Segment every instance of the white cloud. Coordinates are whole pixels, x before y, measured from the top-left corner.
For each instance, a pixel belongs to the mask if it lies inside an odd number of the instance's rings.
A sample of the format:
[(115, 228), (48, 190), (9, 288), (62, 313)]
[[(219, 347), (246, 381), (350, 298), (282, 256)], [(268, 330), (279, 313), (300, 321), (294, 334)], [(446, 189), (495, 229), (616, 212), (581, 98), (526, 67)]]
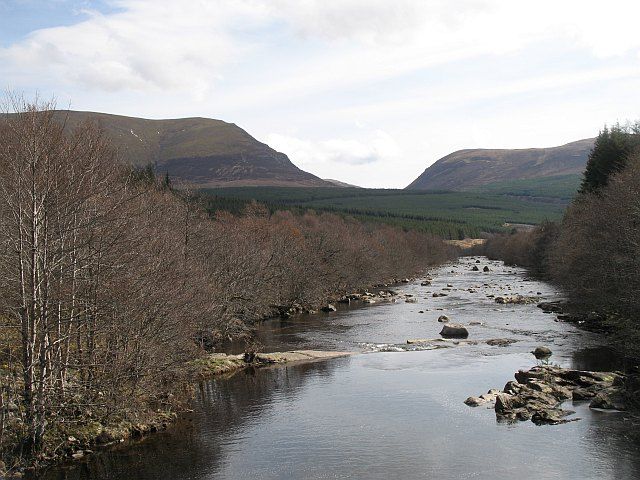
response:
[(228, 31), (239, 19), (249, 22), (261, 13), (240, 1), (229, 2), (217, 1), (194, 1), (191, 8), (185, 8), (185, 3), (172, 1), (119, 0), (112, 3), (121, 10), (106, 15), (93, 11), (83, 12), (89, 17), (74, 25), (37, 30), (23, 40), (0, 51), (0, 61), (23, 74), (29, 72), (31, 78), (38, 78), (106, 91), (144, 90), (149, 89), (161, 91), (178, 89), (198, 95), (206, 93), (221, 75), (223, 65), (245, 54), (250, 45), (237, 43)]
[[(225, 74), (225, 69), (241, 64), (269, 44), (269, 28), (288, 29), (310, 39), (329, 41), (318, 58), (304, 62), (303, 70), (290, 79), (305, 88), (323, 88), (336, 83), (361, 82), (376, 78), (398, 75), (439, 63), (475, 56), (515, 51), (532, 42), (550, 40), (583, 46), (601, 57), (640, 50), (640, 41), (635, 24), (640, 12), (640, 5), (637, 1), (621, 0), (614, 7), (605, 7), (601, 2), (569, 0), (561, 2), (546, 0), (530, 3), (495, 0), (467, 0), (454, 2), (444, 0), (195, 0), (188, 2), (169, 0), (114, 0), (115, 13), (88, 12), (88, 17), (75, 25), (37, 30), (23, 40), (0, 50), (0, 60), (9, 74), (42, 78), (106, 91), (135, 90), (178, 90), (203, 98)], [(335, 40), (344, 42), (338, 49), (330, 42)]]
[(559, 143), (595, 134), (602, 124), (636, 114), (640, 98), (640, 35), (636, 35), (640, 4), (637, 0), (619, 0), (610, 6), (594, 0), (539, 0), (535, 2), (492, 0), (203, 0), (108, 0), (110, 13), (86, 12), (75, 25), (38, 30), (0, 50), (0, 76), (3, 86), (52, 94), (76, 108), (151, 117), (206, 116), (231, 120), (290, 156), (296, 164), (321, 176), (334, 177), (362, 185), (406, 185), (431, 162), (453, 150), (476, 146), (532, 146)]
[(266, 141), (273, 148), (286, 153), (294, 163), (303, 168), (317, 169), (325, 176), (329, 175), (334, 167), (365, 165), (398, 159), (401, 155), (401, 148), (391, 135), (380, 130), (369, 134), (368, 138), (364, 141), (352, 139), (335, 138), (318, 141), (305, 140), (292, 136), (273, 133), (267, 136)]

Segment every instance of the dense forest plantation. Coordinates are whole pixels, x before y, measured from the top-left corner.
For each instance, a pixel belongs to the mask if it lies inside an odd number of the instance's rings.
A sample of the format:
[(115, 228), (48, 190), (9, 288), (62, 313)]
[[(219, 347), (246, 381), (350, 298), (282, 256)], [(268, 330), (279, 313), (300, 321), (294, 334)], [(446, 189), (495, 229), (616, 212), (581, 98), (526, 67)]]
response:
[(386, 224), (433, 234), (448, 239), (478, 238), (487, 233), (507, 232), (509, 228), (504, 224), (538, 224), (547, 220), (559, 220), (576, 189), (575, 179), (568, 177), (550, 178), (547, 184), (540, 179), (527, 180), (501, 186), (492, 185), (481, 191), (456, 192), (450, 191), (427, 191), (380, 189), (344, 188), (246, 187), (231, 187), (201, 190), (200, 194), (211, 210), (219, 208), (240, 211), (248, 202), (258, 201), (266, 205), (271, 211), (288, 210), (299, 212), (310, 210), (337, 213), (370, 222)]
[(526, 266), (534, 273), (559, 285), (568, 296), (573, 311), (579, 314), (580, 321), (606, 327), (611, 331), (628, 358), (631, 365), (640, 365), (640, 326), (638, 319), (640, 312), (640, 195), (640, 123), (622, 126), (618, 125), (603, 130), (598, 137), (590, 157), (578, 195), (568, 209), (560, 223), (547, 222), (530, 231), (491, 237), (481, 251), (493, 258), (503, 259), (508, 263)]
[(319, 307), (336, 296), (412, 274), (453, 257), (456, 253), (435, 236), (382, 224), (371, 224), (326, 212), (275, 211), (254, 202), (246, 202), (241, 209), (207, 209), (206, 199), (171, 190), (169, 179), (156, 180), (151, 172), (120, 166), (117, 153), (94, 124), (83, 124), (72, 130), (54, 119), (52, 103), (29, 103), (14, 96), (8, 104), (13, 115), (0, 118), (0, 428), (0, 451), (4, 468), (12, 468), (27, 460), (47, 461), (64, 454), (77, 442), (98, 438), (105, 444), (119, 437), (115, 434), (177, 410), (190, 397), (190, 363), (224, 339), (242, 337), (253, 323), (294, 306), (301, 310)]

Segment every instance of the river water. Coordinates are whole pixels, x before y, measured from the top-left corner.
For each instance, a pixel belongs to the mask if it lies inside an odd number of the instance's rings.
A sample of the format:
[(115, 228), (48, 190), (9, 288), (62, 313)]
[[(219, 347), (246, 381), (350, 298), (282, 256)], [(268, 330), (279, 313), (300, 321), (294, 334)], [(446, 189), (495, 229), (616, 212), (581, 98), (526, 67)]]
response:
[[(561, 298), (550, 285), (527, 279), (525, 271), (481, 258), (480, 272), (471, 271), (477, 259), (468, 257), (433, 271), (432, 286), (420, 286), (420, 281), (396, 288), (417, 298), (417, 303), (395, 302), (264, 323), (257, 333), (266, 350), (317, 349), (364, 352), (358, 355), (321, 362), (242, 371), (227, 379), (217, 379), (201, 384), (192, 412), (165, 432), (98, 453), (72, 466), (51, 470), (43, 476), (49, 480), (68, 479), (196, 480), (221, 479), (410, 479), (417, 478), (440, 479), (623, 479), (640, 478), (640, 452), (636, 421), (624, 413), (591, 412), (586, 403), (565, 404), (581, 420), (559, 426), (536, 426), (530, 422), (499, 424), (492, 409), (467, 407), (462, 401), (493, 388), (502, 388), (518, 368), (529, 368), (537, 362), (530, 353), (538, 344), (553, 348), (552, 362), (567, 367), (604, 370), (618, 368), (615, 356), (602, 346), (600, 337), (556, 320), (555, 315), (545, 314), (534, 305), (500, 305), (487, 295), (528, 295), (547, 301)], [(442, 325), (436, 319), (443, 314), (468, 326), (471, 339), (479, 343), (436, 349), (406, 345), (407, 338), (437, 338)], [(518, 341), (506, 347), (486, 345), (484, 339), (507, 338)], [(446, 297), (433, 298), (433, 292), (447, 293)], [(486, 264), (492, 271), (481, 272)]]

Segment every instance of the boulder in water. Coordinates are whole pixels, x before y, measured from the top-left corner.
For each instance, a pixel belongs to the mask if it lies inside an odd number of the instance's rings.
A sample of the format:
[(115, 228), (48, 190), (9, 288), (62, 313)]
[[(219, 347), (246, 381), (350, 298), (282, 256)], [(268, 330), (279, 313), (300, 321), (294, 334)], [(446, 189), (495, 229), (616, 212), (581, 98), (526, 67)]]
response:
[(538, 359), (544, 359), (550, 357), (552, 354), (552, 350), (545, 346), (539, 346), (531, 353)]
[(472, 407), (476, 407), (484, 404), (488, 402), (487, 401), (479, 397), (472, 396), (467, 398), (464, 402), (467, 405)]
[(444, 337), (451, 337), (464, 338), (468, 337), (469, 333), (465, 326), (461, 324), (453, 323), (445, 323), (441, 331), (440, 335)]
[(494, 339), (490, 339), (486, 341), (486, 344), (492, 346), (496, 346), (505, 347), (509, 345), (517, 342), (518, 341), (514, 339), (502, 338), (498, 338)]

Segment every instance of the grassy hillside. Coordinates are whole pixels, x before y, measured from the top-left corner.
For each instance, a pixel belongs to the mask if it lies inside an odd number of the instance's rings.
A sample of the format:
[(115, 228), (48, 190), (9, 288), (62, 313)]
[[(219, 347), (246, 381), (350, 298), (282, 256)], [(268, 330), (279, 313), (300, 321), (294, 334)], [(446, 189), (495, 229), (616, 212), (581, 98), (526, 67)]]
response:
[(328, 185), (325, 181), (296, 167), (287, 156), (258, 141), (237, 125), (214, 119), (196, 118), (154, 120), (92, 112), (60, 111), (55, 115), (71, 129), (85, 121), (97, 122), (118, 149), (121, 159), (126, 163), (139, 166), (153, 164), (159, 174), (169, 173), (173, 180), (198, 187), (226, 185), (317, 186)]
[(474, 190), (483, 186), (499, 183), (509, 182), (513, 179), (539, 179), (570, 175), (580, 175), (584, 170), (589, 153), (593, 146), (593, 139), (585, 139), (557, 147), (521, 149), (473, 149), (454, 152), (442, 158), (426, 169), (407, 189), (420, 190)]
[(537, 224), (547, 219), (554, 220), (560, 219), (567, 202), (560, 198), (523, 198), (495, 193), (431, 191), (427, 192), (402, 190), (347, 188), (244, 187), (240, 188), (218, 188), (204, 190), (210, 209), (224, 209), (238, 212), (252, 199), (268, 205), (271, 210), (288, 209), (300, 211), (308, 209), (341, 213), (365, 220), (385, 223), (437, 234), (447, 238), (477, 237), (484, 232), (506, 231), (505, 223), (526, 224)]

